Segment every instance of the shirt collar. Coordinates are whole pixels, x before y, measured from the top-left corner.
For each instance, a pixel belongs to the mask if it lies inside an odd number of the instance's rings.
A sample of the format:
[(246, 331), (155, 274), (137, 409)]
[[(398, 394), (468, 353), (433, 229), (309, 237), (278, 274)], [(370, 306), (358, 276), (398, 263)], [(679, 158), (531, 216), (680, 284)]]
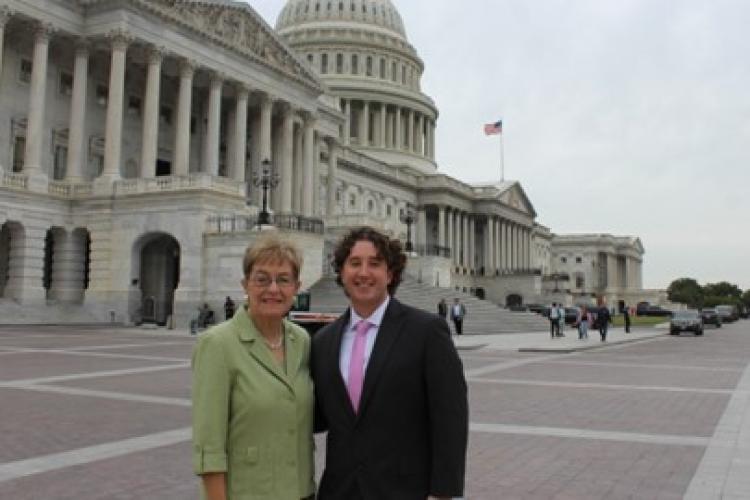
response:
[(382, 322), (386, 310), (390, 301), (390, 297), (388, 294), (384, 301), (375, 310), (369, 318), (363, 318), (355, 311), (353, 307), (350, 307), (350, 315), (351, 317), (349, 325), (349, 329), (354, 328), (360, 321), (365, 320), (367, 321), (377, 329)]

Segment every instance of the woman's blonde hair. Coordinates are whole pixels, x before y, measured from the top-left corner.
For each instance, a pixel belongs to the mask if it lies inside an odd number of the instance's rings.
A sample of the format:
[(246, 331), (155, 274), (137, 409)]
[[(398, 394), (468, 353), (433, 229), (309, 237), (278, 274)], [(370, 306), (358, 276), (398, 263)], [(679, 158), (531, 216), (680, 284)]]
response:
[(282, 263), (287, 262), (291, 264), (295, 279), (299, 279), (299, 275), (303, 262), (303, 258), (301, 253), (297, 246), (276, 234), (268, 233), (262, 236), (247, 248), (243, 260), (243, 275), (246, 279), (250, 274), (255, 263), (267, 262)]

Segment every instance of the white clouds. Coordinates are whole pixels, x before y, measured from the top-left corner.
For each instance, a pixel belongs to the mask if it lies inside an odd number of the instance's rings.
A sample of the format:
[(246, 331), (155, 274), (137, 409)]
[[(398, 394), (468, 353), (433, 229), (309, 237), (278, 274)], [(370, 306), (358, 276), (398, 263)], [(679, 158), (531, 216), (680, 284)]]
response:
[[(498, 176), (499, 153), (497, 141), (482, 136), (482, 124), (503, 118), (507, 176), (521, 181), (539, 213), (539, 221), (557, 232), (594, 231), (641, 235), (646, 249), (645, 285), (662, 288), (678, 276), (693, 276), (702, 281), (728, 280), (750, 289), (750, 234), (748, 227), (750, 172), (750, 39), (745, 33), (750, 14), (750, 2), (739, 0), (491, 0), (460, 2), (453, 0), (394, 0), (404, 19), (409, 38), (427, 64), (422, 88), (435, 99), (441, 113), (437, 134), (437, 152), (442, 171), (468, 181), (486, 181)], [(250, 2), (272, 25), (283, 4), (282, 0)], [(678, 238), (685, 233), (699, 235), (695, 238)]]

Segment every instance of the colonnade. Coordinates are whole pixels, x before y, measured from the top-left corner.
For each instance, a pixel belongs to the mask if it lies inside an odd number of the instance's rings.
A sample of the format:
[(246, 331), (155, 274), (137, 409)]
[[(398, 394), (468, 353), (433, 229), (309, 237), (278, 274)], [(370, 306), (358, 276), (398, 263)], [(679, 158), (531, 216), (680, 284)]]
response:
[[(342, 99), (342, 107), (345, 117), (345, 122), (341, 136), (344, 144), (348, 145), (354, 142), (361, 147), (370, 147), (407, 152), (434, 160), (435, 156), (435, 131), (436, 123), (434, 117), (412, 109), (388, 103), (356, 99)], [(352, 137), (352, 129), (356, 130), (355, 137)]]
[[(506, 274), (531, 269), (533, 265), (532, 260), (532, 228), (514, 221), (494, 215), (479, 215), (446, 206), (437, 206), (437, 247), (451, 248), (453, 265), (462, 268), (477, 271), (482, 267), (485, 275), (493, 275), (497, 272)], [(421, 221), (418, 217), (418, 243), (427, 242), (426, 231), (420, 227)]]
[[(145, 85), (142, 96), (142, 128), (139, 177), (156, 177), (159, 157), (159, 140), (162, 103), (162, 72), (167, 56), (178, 61), (176, 116), (173, 121), (174, 134), (170, 176), (187, 176), (196, 171), (213, 176), (224, 176), (245, 184), (247, 172), (260, 173), (262, 160), (270, 159), (281, 181), (273, 199), (273, 208), (280, 213), (296, 213), (310, 217), (314, 216), (318, 190), (318, 162), (321, 140), (335, 141), (316, 130), (317, 115), (297, 108), (291, 103), (235, 80), (212, 68), (200, 67), (190, 58), (168, 53), (162, 48), (146, 44)], [(110, 50), (110, 65), (104, 134), (103, 170), (94, 185), (110, 185), (121, 178), (125, 93), (132, 95), (132, 89), (126, 89), (126, 72), (141, 71), (140, 66), (129, 61), (128, 51), (135, 41), (128, 31), (114, 30), (106, 37)], [(55, 29), (45, 24), (37, 24), (34, 33), (34, 44), (23, 165), (21, 173), (29, 177), (47, 178), (43, 164), (43, 144), (48, 125), (45, 116), (45, 99), (47, 95), (49, 50)], [(84, 167), (87, 163), (87, 98), (92, 44), (84, 37), (76, 40), (69, 122), (65, 182), (85, 181)], [(200, 71), (206, 73), (209, 81), (205, 119), (206, 127), (200, 164), (191, 169), (191, 144), (196, 128), (193, 105), (196, 74)], [(0, 9), (0, 57), (2, 53), (2, 41), (9, 13)], [(223, 139), (226, 143), (226, 168), (220, 174), (220, 153)], [(229, 109), (221, 110), (229, 101)], [(257, 190), (253, 199), (260, 199)], [(248, 159), (248, 139), (251, 152)], [(222, 123), (222, 116), (229, 117)]]

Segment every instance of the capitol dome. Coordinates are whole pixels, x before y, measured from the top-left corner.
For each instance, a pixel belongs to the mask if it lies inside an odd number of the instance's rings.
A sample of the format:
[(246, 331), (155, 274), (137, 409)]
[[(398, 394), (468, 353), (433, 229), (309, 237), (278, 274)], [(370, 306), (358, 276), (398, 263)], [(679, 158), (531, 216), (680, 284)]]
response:
[(306, 24), (339, 22), (348, 23), (362, 23), (372, 26), (378, 26), (390, 31), (406, 39), (406, 33), (401, 16), (390, 0), (289, 0), (279, 16), (277, 22), (276, 30), (282, 30), (291, 26)]
[(405, 166), (424, 174), (436, 171), (434, 138), (438, 111), (432, 99), (420, 90), (424, 65), (415, 48), (409, 43), (401, 16), (391, 0), (289, 0), (277, 18), (276, 29), (280, 36), (317, 74), (340, 104), (340, 110), (347, 119), (341, 129), (342, 144), (392, 165)]

